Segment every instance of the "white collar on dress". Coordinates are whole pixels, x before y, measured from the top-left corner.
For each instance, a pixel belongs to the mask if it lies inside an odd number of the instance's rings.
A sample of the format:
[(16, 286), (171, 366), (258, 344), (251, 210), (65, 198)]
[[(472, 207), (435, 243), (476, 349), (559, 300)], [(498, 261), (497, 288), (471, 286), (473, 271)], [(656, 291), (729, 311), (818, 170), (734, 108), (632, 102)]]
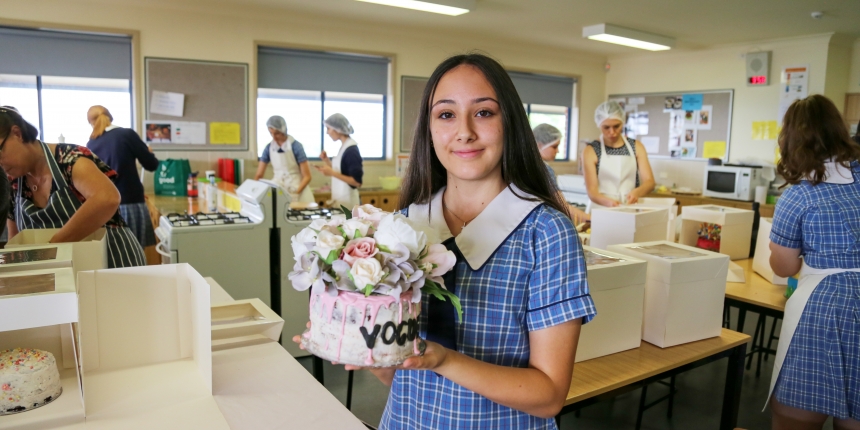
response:
[(121, 128), (113, 124), (111, 124), (105, 128), (104, 132), (110, 131), (114, 129)]
[[(456, 237), (455, 242), (472, 270), (479, 270), (511, 234), (536, 207), (542, 204), (540, 200), (534, 201), (524, 200), (517, 196), (532, 197), (514, 186), (510, 185), (491, 201), (483, 211), (461, 231), (460, 235)], [(443, 187), (432, 199), (429, 204), (412, 204), (409, 208), (409, 216), (411, 220), (428, 223), (439, 232), (442, 241), (446, 240), (452, 236), (444, 218), (442, 204), (442, 198), (445, 188)]]
[[(854, 179), (852, 169), (851, 167), (846, 168), (840, 163), (829, 161), (824, 164), (825, 168), (824, 181), (822, 182), (833, 184), (837, 184), (841, 185), (854, 183)], [(812, 182), (807, 176), (806, 180)]]

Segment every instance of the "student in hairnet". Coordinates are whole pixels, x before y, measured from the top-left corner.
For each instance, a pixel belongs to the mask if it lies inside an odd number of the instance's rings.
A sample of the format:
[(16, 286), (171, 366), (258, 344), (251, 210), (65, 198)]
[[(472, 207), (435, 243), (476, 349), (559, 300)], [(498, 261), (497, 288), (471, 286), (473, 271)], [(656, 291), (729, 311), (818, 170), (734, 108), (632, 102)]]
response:
[(329, 159), (325, 151), (321, 152), (320, 157), (324, 163), (322, 166), (315, 166), (321, 173), (332, 178), (331, 185), (332, 206), (337, 207), (343, 206), (350, 210), (355, 206), (360, 204), (358, 189), (362, 184), (363, 172), (363, 162), (356, 141), (350, 137), (355, 131), (346, 117), (339, 113), (335, 113), (324, 121), (327, 133), (332, 140), (341, 142), (341, 147), (336, 157)]
[(302, 144), (287, 133), (287, 124), (282, 116), (271, 116), (267, 122), (268, 130), (272, 137), (272, 141), (264, 148), (254, 179), (259, 180), (265, 173), (268, 164), (272, 164), (274, 174), (272, 180), (288, 194), (294, 202), (311, 203), (316, 202), (309, 186), (311, 179), (309, 163)]
[(645, 148), (642, 143), (624, 135), (625, 113), (622, 107), (615, 101), (607, 101), (598, 106), (595, 112), (595, 122), (601, 131), (600, 139), (588, 144), (583, 153), (582, 160), (588, 194), (591, 201), (591, 209), (598, 207), (613, 207), (623, 204), (633, 204), (653, 190), (655, 184)]
[[(555, 160), (562, 137), (562, 132), (557, 128), (549, 124), (543, 123), (535, 127), (533, 131), (540, 155), (549, 173), (553, 183), (557, 185), (557, 176), (552, 168), (548, 163)], [(575, 224), (590, 220), (590, 216), (573, 205), (569, 206), (571, 216)], [(564, 199), (562, 194), (562, 201)]]

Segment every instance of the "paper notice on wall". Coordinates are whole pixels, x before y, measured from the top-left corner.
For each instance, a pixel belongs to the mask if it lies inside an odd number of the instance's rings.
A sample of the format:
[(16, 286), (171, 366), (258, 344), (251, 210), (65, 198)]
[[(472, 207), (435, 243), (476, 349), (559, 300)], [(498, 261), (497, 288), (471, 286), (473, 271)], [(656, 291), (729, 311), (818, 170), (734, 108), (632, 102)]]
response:
[(712, 105), (703, 105), (701, 109), (697, 112), (696, 121), (696, 128), (699, 130), (711, 130), (713, 107)]
[(147, 143), (153, 143), (157, 144), (164, 143), (172, 143), (172, 132), (174, 123), (170, 121), (144, 121), (144, 131), (145, 129), (144, 140)]
[(696, 111), (701, 109), (703, 102), (703, 94), (684, 94), (682, 97), (682, 109), (688, 111)]
[(631, 105), (641, 105), (645, 104), (645, 98), (643, 97), (632, 97), (628, 98), (627, 103)]
[(679, 158), (683, 158), (688, 159), (696, 158), (697, 151), (697, 147), (695, 146), (682, 146), (680, 149), (680, 153)]
[(150, 102), (150, 114), (158, 114), (178, 117), (182, 117), (184, 112), (184, 94), (179, 93), (167, 92), (153, 90)]
[(645, 148), (647, 153), (652, 154), (659, 153), (660, 137), (658, 136), (641, 136), (639, 139)]
[(703, 151), (702, 158), (716, 158), (721, 159), (725, 158), (726, 152), (726, 141), (705, 141), (703, 145)]
[(409, 165), (410, 153), (405, 154), (397, 154), (396, 159), (396, 164), (395, 168), (396, 168), (395, 172), (397, 177), (404, 178)]
[(778, 121), (781, 123), (786, 112), (791, 104), (795, 101), (801, 99), (806, 98), (808, 94), (809, 65), (802, 65), (800, 66), (791, 66), (783, 68), (780, 81), (780, 95), (778, 117)]
[(231, 122), (213, 122), (209, 124), (210, 137), (209, 135), (209, 144), (216, 144), (237, 145), (241, 144), (241, 128), (239, 123)]
[(777, 121), (753, 121), (752, 126), (752, 140), (777, 140), (780, 129)]
[(206, 122), (174, 122), (173, 124), (172, 143), (187, 144), (206, 144)]

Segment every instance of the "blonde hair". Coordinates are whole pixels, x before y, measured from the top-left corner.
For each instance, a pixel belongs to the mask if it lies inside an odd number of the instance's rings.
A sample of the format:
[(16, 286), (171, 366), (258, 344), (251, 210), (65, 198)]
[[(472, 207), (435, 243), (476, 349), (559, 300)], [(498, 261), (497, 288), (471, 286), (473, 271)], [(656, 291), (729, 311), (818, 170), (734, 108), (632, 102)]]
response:
[(104, 134), (107, 127), (111, 125), (113, 118), (109, 111), (105, 107), (98, 105), (90, 107), (87, 113), (88, 122), (93, 126), (93, 131), (90, 136), (90, 139), (94, 139)]

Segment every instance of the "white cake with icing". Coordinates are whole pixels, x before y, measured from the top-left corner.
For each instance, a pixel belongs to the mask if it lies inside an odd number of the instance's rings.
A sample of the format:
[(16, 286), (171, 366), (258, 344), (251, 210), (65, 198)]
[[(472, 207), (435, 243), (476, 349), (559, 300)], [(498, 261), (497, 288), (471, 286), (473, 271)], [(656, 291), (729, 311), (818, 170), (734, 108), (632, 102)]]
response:
[(62, 394), (62, 387), (59, 373), (54, 356), (50, 352), (34, 349), (17, 348), (0, 352), (0, 415), (7, 415), (27, 411), (48, 404)]
[(321, 358), (339, 363), (367, 367), (388, 367), (398, 365), (410, 357), (418, 354), (417, 340), (420, 303), (411, 303), (412, 292), (405, 293), (399, 298), (382, 295), (365, 296), (361, 293), (340, 291), (335, 297), (326, 293), (314, 295), (310, 303), (310, 314), (311, 328), (302, 335), (302, 343), (306, 349)]

